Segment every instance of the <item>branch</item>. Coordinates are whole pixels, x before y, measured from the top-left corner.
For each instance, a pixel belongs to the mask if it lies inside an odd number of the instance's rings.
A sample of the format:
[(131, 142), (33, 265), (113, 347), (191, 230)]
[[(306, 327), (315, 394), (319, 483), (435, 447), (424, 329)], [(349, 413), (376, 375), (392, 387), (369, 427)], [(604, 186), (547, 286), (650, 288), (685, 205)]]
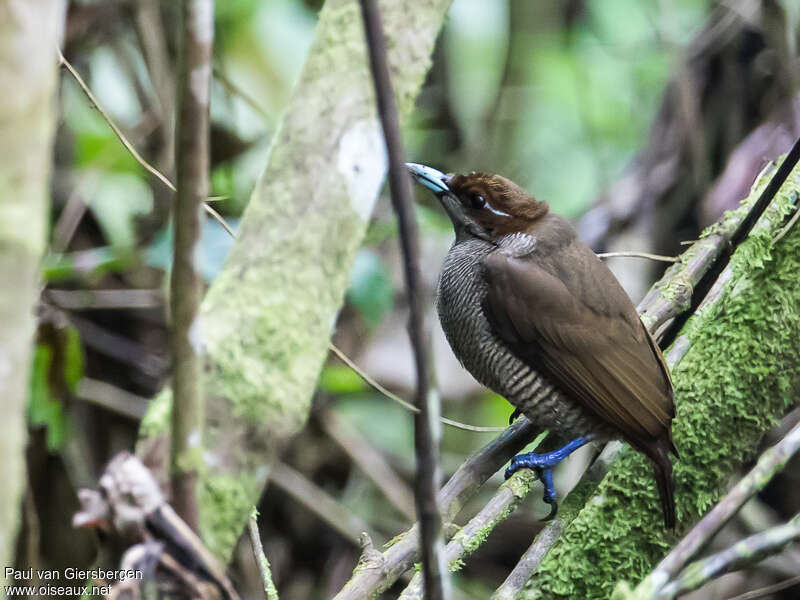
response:
[(660, 600), (671, 600), (701, 587), (710, 581), (724, 574), (753, 565), (767, 557), (778, 553), (790, 543), (800, 539), (800, 513), (787, 523), (771, 528), (742, 540), (725, 550), (691, 564), (685, 568), (677, 578), (668, 584), (652, 597)]
[(800, 448), (800, 425), (796, 425), (780, 442), (763, 453), (755, 467), (733, 487), (729, 493), (701, 520), (692, 529), (637, 588), (637, 592), (655, 597), (660, 591), (670, 589), (673, 585), (671, 581), (710, 541), (729, 520), (734, 517), (744, 504), (767, 485), (774, 475), (781, 471)]
[(248, 531), (254, 555), (262, 581), (267, 600), (279, 600), (278, 592), (273, 581), (269, 562), (265, 554), (261, 540), (257, 522), (257, 511), (253, 508), (253, 513), (250, 518), (248, 524)]
[(178, 514), (194, 529), (198, 529), (197, 483), (199, 470), (202, 465), (202, 447), (204, 419), (204, 399), (201, 385), (202, 367), (200, 354), (202, 341), (196, 324), (202, 289), (202, 277), (199, 271), (198, 252), (201, 229), (201, 208), (209, 192), (209, 111), (213, 30), (213, 0), (183, 0), (181, 4), (180, 53), (179, 77), (176, 96), (178, 104), (176, 143), (176, 159), (177, 187), (173, 211), (174, 251), (170, 288), (171, 327), (170, 344), (174, 398), (171, 425), (171, 440), (170, 485), (172, 502)]
[[(386, 169), (357, 0), (328, 0), (320, 12), (314, 39), (292, 97), (273, 139), (266, 168), (258, 179), (224, 267), (210, 287), (201, 306), (200, 323), (206, 345), (207, 423), (200, 506), (202, 537), (218, 556), (227, 559), (261, 494), (279, 450), (306, 422), (312, 397), (338, 311), (342, 305), (352, 263), (361, 242)], [(409, 0), (391, 0), (381, 4), (390, 49), (389, 56), (401, 119), (411, 114), (414, 100), (430, 63), (429, 57), (450, 0), (434, 0), (422, 4)], [(138, 452), (142, 455), (168, 441), (168, 418), (171, 408), (171, 390), (167, 389), (151, 403), (142, 425)]]
[[(701, 239), (694, 243), (651, 289), (637, 308), (640, 315), (653, 315), (655, 324), (662, 323), (679, 313), (685, 301), (691, 297), (692, 281), (697, 281), (723, 251), (733, 233), (744, 219), (755, 201), (753, 196), (742, 202), (742, 207), (708, 230)], [(440, 497), (445, 522), (451, 521), (460, 511), (463, 502), (470, 498), (487, 479), (530, 441), (539, 431), (522, 416), (508, 430), (466, 461), (442, 490)], [(509, 599), (517, 594), (542, 559), (559, 538), (569, 516), (574, 516), (604, 476), (621, 448), (621, 443), (611, 443), (606, 448), (575, 489), (561, 504), (560, 515), (543, 529), (526, 554), (525, 564), (519, 564), (500, 588)], [(399, 576), (416, 562), (416, 527), (401, 535), (399, 541), (382, 555), (380, 569), (356, 569), (351, 579), (339, 593), (334, 600), (351, 600), (377, 593), (391, 586)], [(676, 363), (686, 350), (667, 355), (667, 359)], [(447, 494), (447, 498), (456, 497), (460, 500), (451, 504), (441, 498)], [(477, 471), (482, 475), (475, 477), (465, 477)], [(682, 294), (675, 294), (676, 289), (682, 290)]]
[(415, 504), (419, 521), (422, 567), (425, 595), (428, 600), (442, 600), (450, 597), (449, 580), (445, 562), (441, 530), (442, 523), (436, 496), (442, 480), (439, 465), (439, 447), (441, 431), (438, 421), (440, 413), (439, 399), (434, 390), (429, 390), (430, 381), (427, 352), (429, 340), (424, 328), (424, 294), (419, 262), (418, 228), (413, 215), (413, 199), (410, 179), (406, 170), (399, 124), (390, 77), (380, 13), (374, 0), (360, 0), (362, 14), (378, 108), (389, 159), (389, 182), (393, 207), (397, 216), (410, 314), (408, 326), (416, 370), (416, 384), (415, 405), (420, 411), (414, 415), (416, 466)]
[[(530, 491), (536, 479), (535, 473), (528, 469), (522, 469), (502, 484), (490, 501), (462, 528), (457, 532), (449, 542), (445, 550), (445, 557), (451, 571), (457, 571), (464, 565), (463, 560), (479, 548), (482, 543), (495, 527), (511, 514)], [(423, 592), (422, 578), (416, 573), (398, 600), (421, 600), (428, 597)]]
[(271, 482), (288, 494), (314, 514), (345, 539), (356, 546), (360, 546), (360, 536), (362, 532), (371, 533), (371, 528), (356, 514), (352, 512), (331, 496), (324, 490), (309, 480), (300, 473), (285, 463), (278, 462), (272, 466)]
[[(440, 491), (438, 497), (444, 523), (451, 523), (466, 503), (488, 479), (541, 432), (526, 417), (521, 416), (497, 438), (472, 455), (464, 462)], [(363, 555), (350, 579), (333, 600), (357, 600), (374, 596), (388, 589), (404, 573), (418, 561), (419, 543), (418, 527), (416, 525), (395, 538), (388, 549), (382, 553)]]
[[(28, 405), (29, 377), (35, 327), (36, 303), (39, 295), (40, 263), (45, 246), (49, 220), (50, 182), (53, 161), (52, 148), (56, 119), (53, 102), (56, 94), (57, 75), (54, 46), (60, 42), (63, 30), (65, 1), (37, 0), (25, 2), (3, 2), (0, 12), (0, 87), (5, 91), (0, 97), (0, 184), (2, 191), (0, 229), (0, 329), (0, 392), (3, 419), (0, 434), (0, 533), (0, 564), (13, 565), (20, 514), (20, 503), (25, 484), (26, 409)], [(6, 572), (0, 574), (0, 587), (6, 583)]]
[[(800, 169), (795, 169), (766, 212), (739, 247), (665, 357), (669, 364), (681, 363), (672, 370), (677, 410), (672, 433), (682, 456), (675, 466), (676, 497), (680, 522), (687, 523), (706, 510), (730, 476), (750, 456), (763, 432), (795, 401), (787, 391), (797, 384), (798, 364), (792, 341), (800, 332), (795, 310), (778, 308), (797, 306), (795, 281), (800, 268), (797, 252), (798, 237), (786, 237), (779, 246), (772, 246), (773, 235), (795, 206), (796, 191), (800, 185)], [(554, 545), (520, 595), (523, 600), (545, 596), (561, 598), (564, 586), (574, 586), (574, 593), (583, 597), (608, 596), (613, 579), (639, 580), (674, 542), (651, 510), (656, 497), (649, 466), (638, 453), (622, 452), (611, 471), (577, 516), (565, 526), (562, 540)], [(768, 183), (763, 176), (741, 208), (722, 221), (743, 218)], [(589, 550), (602, 538), (604, 550), (601, 557)], [(619, 584), (619, 597), (625, 597), (624, 585)]]
[(381, 453), (377, 450), (363, 437), (359, 431), (352, 427), (332, 410), (322, 410), (319, 415), (319, 420), (323, 429), (345, 452), (350, 458), (375, 484), (377, 488), (381, 490), (388, 501), (410, 521), (414, 521), (415, 517), (414, 506), (414, 495), (406, 484), (397, 474)]
[(728, 599), (729, 600), (756, 600), (765, 597), (774, 593), (800, 584), (800, 575), (798, 575), (769, 586), (750, 591)]

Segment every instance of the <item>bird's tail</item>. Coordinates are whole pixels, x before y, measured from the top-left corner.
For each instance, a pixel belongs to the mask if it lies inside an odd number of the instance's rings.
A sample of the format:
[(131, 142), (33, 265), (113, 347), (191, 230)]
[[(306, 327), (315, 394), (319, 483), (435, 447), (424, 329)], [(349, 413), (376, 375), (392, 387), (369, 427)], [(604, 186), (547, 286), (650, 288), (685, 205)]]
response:
[(666, 445), (660, 444), (651, 455), (654, 465), (654, 473), (660, 497), (664, 518), (665, 525), (667, 529), (674, 529), (676, 525), (676, 512), (674, 496), (674, 484), (672, 476), (672, 464), (669, 457), (669, 451)]

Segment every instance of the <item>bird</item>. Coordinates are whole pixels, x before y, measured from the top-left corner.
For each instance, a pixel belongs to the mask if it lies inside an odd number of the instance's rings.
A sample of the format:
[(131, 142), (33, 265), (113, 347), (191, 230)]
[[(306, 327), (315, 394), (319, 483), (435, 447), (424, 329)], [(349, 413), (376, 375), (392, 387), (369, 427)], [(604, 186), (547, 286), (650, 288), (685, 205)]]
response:
[(562, 446), (549, 452), (515, 455), (505, 473), (506, 479), (521, 468), (532, 468), (544, 485), (543, 500), (551, 506), (547, 520), (556, 516), (558, 507), (552, 468), (577, 449), (590, 442), (621, 439), (652, 461), (666, 529), (674, 529), (676, 521), (671, 455), (679, 457), (670, 432), (675, 411), (671, 376), (658, 346), (638, 316), (632, 302), (608, 267), (579, 239), (573, 226), (514, 182), (496, 173), (446, 174), (423, 164), (405, 163), (412, 177), (435, 194), (452, 222), (456, 237), (445, 259), (437, 286), (436, 309), (447, 340), (462, 365), (482, 384), (507, 399), (516, 408), (510, 420), (520, 413), (551, 433)]

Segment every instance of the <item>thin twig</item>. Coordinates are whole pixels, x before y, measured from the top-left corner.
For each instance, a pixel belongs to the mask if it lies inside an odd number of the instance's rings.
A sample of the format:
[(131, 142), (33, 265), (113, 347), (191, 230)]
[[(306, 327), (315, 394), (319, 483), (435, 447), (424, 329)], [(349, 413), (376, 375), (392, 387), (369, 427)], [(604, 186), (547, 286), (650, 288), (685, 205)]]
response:
[(729, 242), (719, 257), (694, 285), (690, 303), (686, 311), (676, 317), (664, 336), (664, 343), (668, 345), (675, 338), (682, 327), (697, 307), (702, 301), (722, 271), (727, 265), (736, 248), (747, 236), (760, 218), (797, 164), (800, 159), (800, 138), (798, 138), (789, 152), (781, 162), (774, 174), (761, 192), (756, 202), (730, 237)]
[(365, 531), (372, 535), (372, 530), (360, 517), (352, 512), (332, 497), (324, 490), (309, 480), (300, 473), (285, 463), (277, 462), (272, 467), (270, 478), (270, 483), (280, 488), (302, 504), (345, 539), (353, 543), (356, 547), (360, 546), (360, 534)]
[[(677, 285), (684, 286), (698, 279), (722, 252), (730, 236), (744, 218), (745, 214), (735, 214), (714, 229), (714, 234), (697, 241), (687, 252), (689, 257), (670, 267), (636, 308), (640, 315), (651, 315), (652, 319), (643, 319), (651, 332), (660, 324), (682, 311), (682, 297), (674, 292)], [(502, 434), (468, 459), (443, 488), (439, 496), (445, 522), (451, 521), (458, 513), (463, 505), (489, 477), (534, 438), (538, 431), (527, 419), (521, 417)], [(353, 600), (373, 595), (390, 586), (417, 561), (417, 531), (415, 527), (402, 535), (400, 540), (382, 554), (379, 569), (359, 570), (333, 600)], [(542, 530), (526, 554), (535, 557), (525, 564), (519, 563), (512, 573), (517, 576), (513, 582), (508, 580), (501, 586), (508, 594), (497, 598), (512, 598), (520, 591), (540, 561), (559, 539), (566, 522), (558, 517)], [(621, 443), (614, 442), (607, 446), (579, 483), (584, 493), (589, 493), (602, 479), (621, 448)], [(676, 364), (689, 348), (686, 344), (677, 344), (665, 358), (670, 365)]]
[(665, 586), (655, 597), (661, 600), (671, 600), (701, 587), (712, 580), (732, 571), (739, 570), (757, 563), (767, 557), (778, 553), (791, 542), (800, 539), (800, 512), (788, 522), (743, 539), (731, 547), (687, 566), (678, 577)]
[(602, 259), (608, 258), (623, 257), (642, 258), (657, 261), (672, 263), (679, 261), (677, 257), (642, 252), (630, 251), (625, 252), (610, 252), (598, 253), (597, 256)]
[(655, 592), (661, 589), (693, 558), (697, 555), (714, 536), (738, 511), (745, 503), (767, 484), (776, 473), (783, 469), (791, 457), (800, 450), (800, 425), (796, 425), (780, 442), (762, 454), (754, 468), (732, 488), (730, 492), (701, 520), (693, 528), (661, 562), (641, 585), (652, 585)]
[(388, 462), (358, 431), (351, 427), (334, 412), (330, 410), (322, 410), (319, 415), (319, 421), (325, 431), (347, 454), (351, 459), (375, 484), (389, 501), (396, 508), (412, 523), (415, 519), (414, 499), (413, 492), (397, 474)]
[[(414, 413), (418, 413), (419, 409), (415, 406), (389, 390), (383, 386), (376, 380), (362, 369), (340, 349), (331, 342), (329, 345), (331, 351), (369, 385), (379, 392), (408, 410)], [(490, 426), (477, 426), (464, 423), (444, 417), (440, 417), (440, 421), (444, 424), (460, 429), (468, 431), (487, 433), (493, 433), (505, 431), (506, 427)]]
[[(463, 560), (478, 548), (481, 541), (493, 531), (496, 526), (507, 518), (517, 507), (530, 491), (536, 479), (535, 473), (528, 469), (520, 469), (512, 477), (503, 483), (487, 504), (463, 527), (458, 531), (448, 543), (445, 550), (445, 556), (451, 571), (458, 571), (463, 565)], [(422, 579), (417, 572), (398, 600), (423, 600)]]
[(776, 235), (773, 239), (772, 243), (777, 244), (796, 224), (800, 218), (800, 206), (798, 206), (792, 216), (783, 228)]
[(159, 307), (164, 304), (163, 292), (159, 289), (109, 289), (105, 290), (91, 289), (74, 290), (48, 289), (44, 293), (47, 298), (61, 309), (78, 311), (85, 310), (132, 309), (146, 309)]
[[(648, 328), (656, 336), (658, 323), (663, 323), (677, 312), (681, 302), (679, 295), (674, 293), (676, 282), (680, 288), (686, 285), (686, 280), (695, 277), (706, 271), (716, 255), (724, 250), (728, 237), (750, 213), (751, 208), (746, 212), (735, 213), (723, 222), (723, 226), (713, 226), (715, 233), (698, 241), (697, 245), (688, 250), (689, 260), (683, 260), (667, 270), (662, 280), (656, 283), (637, 308), (640, 315), (659, 315), (657, 319), (650, 321)], [(608, 445), (594, 465), (586, 473), (579, 484), (584, 495), (588, 494), (600, 481), (609, 470), (621, 447), (620, 443), (616, 442)], [(705, 295), (702, 303), (693, 310), (694, 315), (711, 311), (725, 295), (733, 278), (733, 269), (729, 262)], [(690, 340), (685, 336), (679, 336), (663, 357), (671, 372), (687, 353), (690, 347)], [(553, 535), (551, 522), (539, 535), (532, 545), (530, 551), (537, 547), (537, 552), (543, 557), (552, 547), (560, 535)], [(527, 572), (519, 565), (514, 570), (519, 575), (513, 583), (508, 581), (500, 587), (520, 585), (515, 591), (520, 591), (539, 563)], [(775, 220), (780, 217), (779, 211), (772, 211), (759, 221), (757, 227), (766, 229), (776, 227)], [(673, 295), (672, 303), (665, 301), (668, 294)], [(546, 541), (538, 541), (541, 536), (546, 536)], [(499, 600), (499, 595), (492, 600)], [(752, 194), (748, 199), (754, 199)], [(663, 326), (658, 328), (663, 332)]]
[(164, 170), (168, 172), (174, 168), (174, 129), (173, 124), (175, 100), (175, 92), (166, 42), (166, 36), (160, 10), (160, 0), (141, 0), (135, 4), (134, 22), (140, 45), (151, 83), (157, 99), (156, 113), (160, 122), (159, 132), (161, 142), (156, 162)]
[[(489, 478), (537, 436), (541, 431), (522, 415), (499, 436), (469, 457), (458, 469), (440, 491), (438, 496), (444, 522), (452, 522), (464, 505)], [(386, 551), (373, 557), (363, 555), (359, 567), (345, 586), (333, 600), (356, 600), (375, 596), (389, 587), (419, 560), (419, 530), (417, 524), (396, 538)], [(364, 563), (371, 568), (363, 568)]]
[(234, 95), (238, 96), (264, 119), (264, 121), (269, 121), (269, 116), (265, 110), (260, 106), (256, 100), (240, 87), (229, 79), (219, 66), (215, 65), (213, 69), (214, 78), (227, 90)]
[(60, 49), (58, 49), (59, 63), (65, 67), (75, 80), (120, 141), (141, 166), (158, 179), (174, 192), (176, 187), (171, 183), (167, 177), (150, 164), (141, 156), (133, 145), (126, 137), (96, 98), (91, 90), (77, 71), (72, 65), (64, 56)]
[(86, 200), (86, 188), (95, 185), (96, 177), (89, 175), (83, 177), (71, 192), (64, 207), (61, 211), (57, 221), (53, 228), (52, 237), (49, 252), (58, 254), (66, 251), (83, 217), (88, 209), (88, 204)]
[(762, 598), (775, 592), (783, 590), (800, 584), (800, 575), (798, 575), (772, 585), (764, 587), (744, 593), (728, 599), (729, 600), (756, 600)]
[(138, 396), (107, 382), (85, 377), (77, 383), (76, 395), (78, 399), (94, 404), (110, 412), (138, 421), (144, 417), (149, 400), (150, 399)]
[[(99, 102), (78, 72), (58, 49), (59, 63), (64, 66), (72, 76), (123, 145), (140, 165), (160, 181), (173, 192), (177, 191), (175, 185), (162, 173), (142, 157), (133, 145), (127, 138)], [(225, 221), (222, 216), (204, 201), (203, 209), (219, 223), (231, 236), (235, 237), (233, 230)]]
[(415, 414), (415, 446), (417, 462), (416, 485), (416, 506), (420, 524), (420, 543), (425, 595), (428, 600), (442, 600), (450, 597), (450, 588), (441, 531), (442, 524), (437, 498), (441, 477), (438, 461), (440, 437), (438, 395), (429, 391), (429, 377), (427, 355), (427, 338), (424, 329), (423, 287), (419, 264), (417, 227), (413, 214), (413, 198), (410, 180), (405, 168), (399, 124), (389, 71), (383, 29), (375, 0), (361, 0), (360, 3), (368, 49), (370, 66), (375, 87), (377, 103), (389, 159), (389, 182), (393, 207), (397, 216), (410, 313), (408, 328), (414, 356), (417, 376), (416, 405), (421, 411)]
[(261, 577), (262, 583), (267, 600), (279, 600), (279, 596), (272, 577), (270, 565), (263, 548), (257, 522), (257, 510), (254, 508), (251, 516), (248, 522), (248, 531), (256, 563)]
[(197, 490), (201, 460), (205, 412), (202, 381), (201, 341), (198, 337), (197, 322), (202, 290), (202, 276), (199, 269), (197, 248), (201, 232), (201, 208), (209, 192), (210, 155), (209, 151), (210, 95), (214, 0), (182, 0), (181, 5), (180, 58), (177, 90), (176, 157), (177, 188), (173, 208), (174, 256), (170, 282), (172, 386), (170, 486), (173, 508), (196, 531), (199, 525)]

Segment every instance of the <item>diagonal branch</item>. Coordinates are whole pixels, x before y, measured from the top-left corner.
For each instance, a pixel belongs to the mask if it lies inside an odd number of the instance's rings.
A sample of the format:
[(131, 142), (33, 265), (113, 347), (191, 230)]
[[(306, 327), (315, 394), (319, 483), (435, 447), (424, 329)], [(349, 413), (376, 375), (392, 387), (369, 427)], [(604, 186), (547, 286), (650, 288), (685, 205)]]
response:
[[(637, 309), (651, 333), (683, 311), (691, 298), (693, 286), (711, 266), (726, 248), (731, 237), (746, 217), (756, 200), (755, 194), (744, 200), (741, 207), (707, 230), (699, 240), (692, 245), (652, 288)], [(535, 427), (524, 418), (520, 418), (503, 434), (468, 459), (443, 488), (440, 497), (445, 523), (454, 519), (467, 499), (471, 497), (484, 482), (538, 433)], [(512, 598), (516, 596), (542, 559), (558, 540), (564, 528), (580, 509), (609, 469), (622, 447), (618, 442), (607, 446), (573, 491), (562, 504), (561, 515), (544, 528), (524, 557), (497, 593), (496, 598)], [(339, 593), (334, 600), (348, 600), (368, 596), (384, 590), (393, 584), (401, 574), (410, 568), (418, 558), (415, 549), (417, 531), (415, 527), (405, 533), (368, 568), (357, 568), (351, 579)], [(690, 347), (686, 342), (680, 342), (667, 354), (666, 359), (672, 365), (677, 364)], [(766, 176), (771, 172), (767, 168), (757, 183), (759, 189), (767, 183)]]
[(699, 588), (714, 579), (732, 571), (739, 570), (757, 563), (767, 557), (778, 553), (789, 544), (800, 539), (800, 512), (788, 522), (743, 539), (731, 547), (687, 566), (678, 577), (669, 583), (652, 597), (661, 600), (670, 600)]
[(702, 549), (741, 508), (746, 502), (767, 485), (774, 475), (783, 469), (791, 458), (800, 450), (800, 425), (796, 425), (779, 443), (763, 453), (755, 467), (731, 489), (729, 493), (701, 520), (692, 529), (680, 542), (659, 564), (648, 578), (639, 585), (639, 590), (652, 589), (654, 594), (663, 589), (671, 588), (673, 584), (668, 584)]
[[(314, 38), (294, 91), (272, 143), (265, 169), (258, 179), (223, 268), (210, 287), (202, 303), (199, 321), (206, 345), (205, 367), (207, 396), (206, 437), (200, 501), (200, 527), (204, 541), (219, 556), (227, 560), (261, 492), (280, 449), (306, 422), (312, 397), (327, 350), (332, 328), (344, 297), (352, 262), (360, 244), (387, 168), (370, 80), (359, 6), (357, 0), (327, 0), (320, 11)], [(422, 4), (408, 0), (381, 1), (390, 59), (401, 118), (409, 115), (430, 62), (430, 54), (450, 0), (434, 0)], [(167, 388), (151, 402), (141, 427), (138, 453), (156, 456), (169, 437), (168, 426), (172, 395)]]

